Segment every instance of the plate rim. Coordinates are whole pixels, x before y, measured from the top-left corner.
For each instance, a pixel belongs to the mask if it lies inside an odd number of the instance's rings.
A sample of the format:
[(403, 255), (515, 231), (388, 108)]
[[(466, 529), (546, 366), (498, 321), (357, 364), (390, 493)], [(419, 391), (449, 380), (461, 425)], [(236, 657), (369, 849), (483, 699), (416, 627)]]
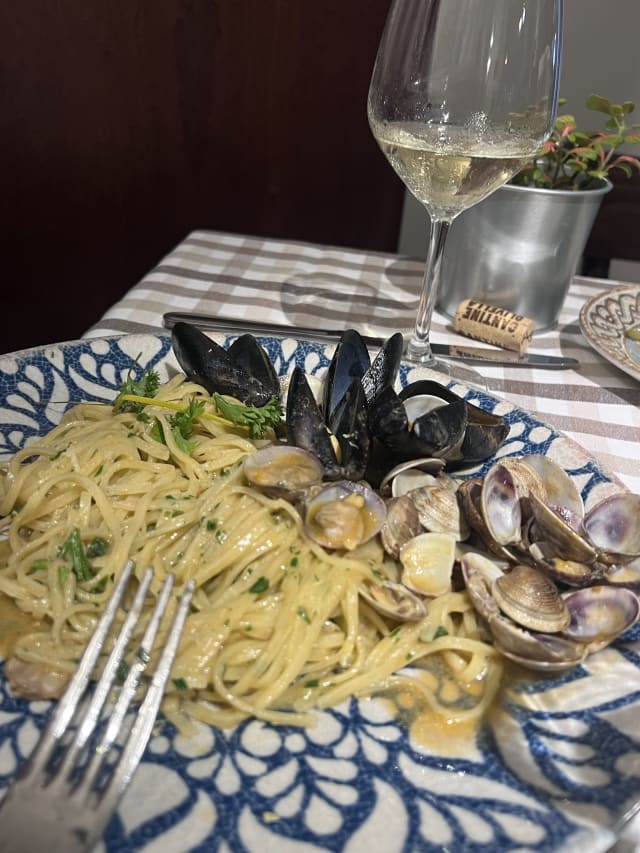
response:
[(606, 298), (617, 295), (636, 294), (640, 297), (640, 284), (629, 283), (613, 286), (596, 294), (584, 303), (579, 312), (579, 325), (584, 336), (593, 349), (613, 365), (635, 379), (640, 380), (640, 364), (629, 357), (623, 348), (626, 357), (622, 358), (611, 352), (601, 343), (601, 339), (588, 319), (592, 310)]

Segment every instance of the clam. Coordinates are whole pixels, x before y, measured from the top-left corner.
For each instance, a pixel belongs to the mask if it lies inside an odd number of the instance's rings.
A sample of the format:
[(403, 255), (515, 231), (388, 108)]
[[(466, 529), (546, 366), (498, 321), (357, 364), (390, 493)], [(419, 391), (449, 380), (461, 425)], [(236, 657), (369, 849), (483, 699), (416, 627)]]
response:
[(584, 507), (581, 495), (574, 481), (564, 469), (548, 457), (540, 454), (536, 454), (523, 458), (521, 461), (538, 474), (543, 485), (548, 504), (560, 514), (567, 513), (576, 518), (581, 518), (584, 514)]
[(571, 669), (583, 662), (588, 653), (584, 645), (575, 642), (558, 634), (538, 633), (527, 631), (504, 617), (499, 617), (491, 621), (490, 628), (496, 648), (507, 658), (529, 669), (545, 672), (563, 672)]
[(513, 556), (509, 550), (495, 541), (486, 524), (482, 510), (482, 480), (478, 478), (471, 478), (460, 482), (457, 491), (461, 510), (470, 528), (480, 539), (486, 548), (493, 554), (507, 560), (511, 560)]
[(398, 560), (401, 548), (412, 539), (420, 534), (423, 530), (415, 503), (406, 495), (390, 499), (387, 503), (386, 517), (380, 532), (382, 544), (386, 552)]
[[(501, 654), (519, 664), (538, 671), (560, 672), (573, 668), (583, 660), (587, 653), (583, 645), (557, 632), (551, 633), (536, 630), (534, 626), (542, 624), (547, 628), (567, 623), (566, 616), (554, 622), (554, 612), (557, 608), (556, 593), (549, 589), (543, 594), (545, 603), (542, 608), (548, 614), (546, 619), (540, 620), (532, 616), (526, 600), (518, 591), (519, 572), (514, 575), (514, 569), (506, 573), (492, 561), (480, 554), (470, 552), (463, 555), (461, 565), (465, 585), (475, 609), (490, 633), (492, 641)], [(516, 623), (511, 617), (503, 612), (505, 605), (510, 614), (528, 623), (528, 628)], [(525, 586), (531, 579), (525, 578)], [(529, 567), (519, 567), (527, 571)]]
[(401, 548), (399, 558), (403, 568), (401, 579), (403, 584), (422, 595), (435, 596), (451, 591), (451, 582), (455, 556), (456, 541), (454, 536), (444, 533), (427, 533), (416, 536)]
[(478, 552), (466, 552), (460, 560), (461, 569), (465, 584), (475, 610), (485, 622), (490, 622), (492, 618), (499, 616), (499, 610), (492, 593), (492, 585), (504, 572), (491, 560)]
[(308, 488), (322, 481), (324, 470), (320, 460), (313, 454), (301, 448), (288, 445), (271, 444), (264, 447), (247, 457), (243, 465), (243, 472), (247, 482), (260, 491), (274, 497), (283, 497), (294, 501), (302, 497)]
[(484, 524), (490, 539), (500, 545), (520, 544), (522, 540), (523, 519), (521, 501), (521, 493), (518, 482), (511, 469), (502, 462), (492, 466), (485, 476), (480, 495), (480, 508)]
[(583, 526), (590, 541), (598, 550), (600, 558), (610, 563), (626, 562), (640, 555), (640, 495), (629, 493), (620, 493), (606, 498), (593, 507), (584, 517)]
[(563, 597), (571, 618), (570, 623), (563, 631), (564, 636), (579, 642), (589, 644), (590, 652), (601, 648), (626, 632), (635, 624), (640, 614), (640, 600), (631, 590), (605, 585), (601, 585), (570, 592)]
[(502, 612), (523, 627), (536, 632), (556, 633), (568, 626), (571, 618), (566, 605), (553, 581), (536, 569), (525, 565), (519, 565), (497, 578), (492, 585), (492, 594), (497, 605)]
[(640, 558), (636, 558), (628, 563), (609, 567), (606, 576), (606, 582), (611, 585), (618, 586), (623, 586), (633, 590), (640, 591)]
[(584, 564), (590, 564), (595, 562), (597, 555), (595, 548), (577, 531), (582, 520), (568, 510), (557, 511), (533, 493), (530, 497), (530, 507), (536, 522), (535, 529), (535, 536), (545, 548), (547, 552), (550, 550), (564, 559)]
[[(437, 476), (445, 466), (444, 460), (433, 457), (420, 457), (415, 459), (407, 460), (396, 465), (387, 472), (381, 480), (379, 489), (382, 494), (386, 494), (390, 491), (393, 497), (397, 497), (405, 494), (412, 489), (424, 485), (436, 485), (439, 481)], [(452, 488), (456, 488), (457, 484), (452, 480)]]
[(447, 486), (433, 485), (428, 485), (410, 491), (407, 495), (414, 503), (418, 511), (420, 522), (427, 532), (448, 533), (454, 536), (456, 541), (463, 541), (469, 537), (470, 531), (469, 526), (460, 508), (456, 492)]
[(538, 568), (545, 572), (555, 581), (571, 587), (585, 587), (601, 581), (609, 572), (609, 567), (597, 562), (587, 564), (578, 561), (565, 559), (555, 556), (557, 552), (555, 548), (551, 548), (548, 542), (532, 543), (529, 548), (529, 552)]
[(402, 584), (391, 581), (384, 581), (379, 583), (365, 582), (359, 588), (360, 595), (377, 611), (398, 621), (419, 621), (427, 615), (427, 608), (421, 599)]
[(371, 489), (360, 483), (344, 480), (331, 484), (317, 491), (306, 503), (304, 510), (304, 518), (305, 530), (311, 539), (328, 549), (337, 549), (352, 550), (370, 539), (379, 532), (385, 520), (386, 510), (384, 501)]

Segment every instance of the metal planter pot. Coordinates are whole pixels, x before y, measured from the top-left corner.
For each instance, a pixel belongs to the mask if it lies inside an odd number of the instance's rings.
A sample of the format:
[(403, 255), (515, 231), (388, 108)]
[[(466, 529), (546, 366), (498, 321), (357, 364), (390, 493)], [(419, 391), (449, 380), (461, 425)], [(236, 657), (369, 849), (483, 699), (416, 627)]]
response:
[(452, 224), (444, 255), (437, 307), (452, 317), (459, 303), (468, 298), (505, 308), (535, 320), (537, 329), (547, 328), (556, 322), (572, 278), (576, 271), (603, 197), (613, 187), (610, 181), (604, 179), (596, 189), (576, 191), (552, 190), (505, 185), (483, 201), (461, 214)]

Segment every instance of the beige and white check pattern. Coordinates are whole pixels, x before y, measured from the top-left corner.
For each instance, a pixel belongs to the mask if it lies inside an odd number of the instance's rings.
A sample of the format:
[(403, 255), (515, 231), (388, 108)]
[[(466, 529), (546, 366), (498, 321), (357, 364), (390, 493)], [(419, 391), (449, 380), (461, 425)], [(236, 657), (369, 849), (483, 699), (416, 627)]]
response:
[[(98, 321), (85, 335), (94, 337), (125, 333), (160, 331), (163, 313), (174, 309), (249, 320), (325, 328), (356, 328), (365, 333), (379, 335), (412, 329), (423, 266), (422, 262), (395, 255), (205, 231), (194, 231), (171, 252)], [(619, 282), (577, 277), (573, 282), (555, 329), (536, 334), (529, 352), (570, 356), (580, 360), (579, 370), (550, 370), (488, 366), (481, 370), (492, 392), (505, 398), (573, 438), (593, 455), (605, 469), (617, 475), (631, 490), (640, 493), (640, 382), (617, 368), (593, 350), (580, 331), (578, 316), (584, 301)], [(435, 312), (432, 334), (433, 341), (460, 342), (461, 338), (450, 330), (449, 319)]]

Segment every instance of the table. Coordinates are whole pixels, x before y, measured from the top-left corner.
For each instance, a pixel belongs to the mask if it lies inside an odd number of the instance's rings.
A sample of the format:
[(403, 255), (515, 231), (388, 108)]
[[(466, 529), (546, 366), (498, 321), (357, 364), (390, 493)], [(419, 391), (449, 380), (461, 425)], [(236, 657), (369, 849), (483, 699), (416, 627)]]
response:
[[(367, 334), (380, 335), (412, 330), (423, 267), (422, 261), (396, 255), (200, 230), (191, 233), (84, 334), (91, 338), (123, 333), (158, 332), (162, 327), (162, 314), (173, 309), (282, 324), (340, 328), (354, 327)], [(577, 357), (581, 366), (575, 370), (550, 370), (488, 365), (481, 370), (492, 393), (507, 399), (574, 439), (631, 490), (640, 493), (640, 383), (595, 352), (581, 333), (577, 316), (586, 299), (619, 282), (576, 276), (571, 285), (556, 328), (536, 334), (528, 351)], [(468, 342), (451, 330), (448, 318), (435, 311), (431, 339), (443, 342)]]

